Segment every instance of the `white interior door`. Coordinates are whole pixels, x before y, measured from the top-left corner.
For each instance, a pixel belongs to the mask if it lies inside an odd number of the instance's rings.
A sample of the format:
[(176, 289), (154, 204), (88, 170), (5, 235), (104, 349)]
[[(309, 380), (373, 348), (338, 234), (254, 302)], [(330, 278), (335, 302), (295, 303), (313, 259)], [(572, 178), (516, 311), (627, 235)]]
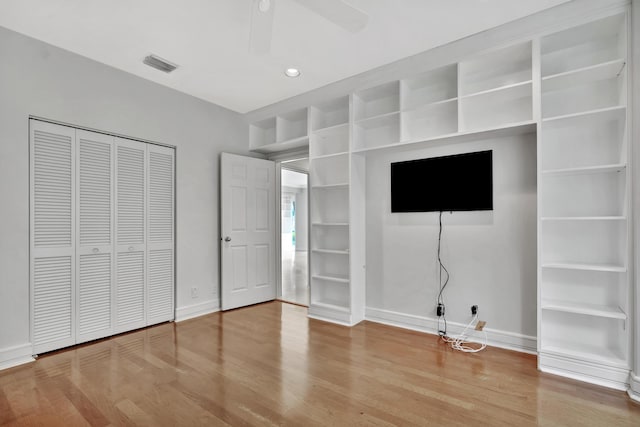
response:
[(114, 298), (113, 289), (114, 258), (113, 249), (114, 222), (113, 207), (114, 168), (113, 149), (113, 137), (99, 133), (77, 130), (77, 178), (78, 186), (76, 255), (77, 289), (77, 343), (83, 342), (111, 335), (113, 331)]
[(31, 311), (31, 333), (34, 355), (75, 344), (76, 323), (75, 316), (75, 258), (74, 253), (75, 231), (75, 181), (73, 173), (75, 169), (75, 129), (32, 120), (30, 124), (31, 174), (31, 213), (30, 242), (31, 256), (30, 275), (32, 304)]
[(121, 138), (116, 138), (115, 146), (116, 176), (116, 204), (115, 208), (116, 220), (116, 244), (115, 333), (142, 327), (146, 325), (145, 307), (146, 303), (145, 263), (146, 257), (146, 144)]
[(221, 251), (222, 264), (221, 307), (226, 310), (276, 299), (275, 229), (276, 225), (275, 190), (275, 162), (223, 153), (221, 157)]
[(148, 144), (148, 188), (147, 254), (147, 308), (146, 313), (148, 325), (154, 324), (174, 319), (174, 175), (175, 149)]

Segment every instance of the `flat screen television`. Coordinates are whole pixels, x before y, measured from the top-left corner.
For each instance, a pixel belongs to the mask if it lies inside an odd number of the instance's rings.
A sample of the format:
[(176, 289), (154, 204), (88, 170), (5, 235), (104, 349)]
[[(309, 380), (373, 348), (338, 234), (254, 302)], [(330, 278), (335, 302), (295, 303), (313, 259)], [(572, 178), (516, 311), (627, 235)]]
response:
[(465, 211), (493, 210), (493, 193), (492, 150), (477, 152), (391, 163), (391, 213), (408, 212)]

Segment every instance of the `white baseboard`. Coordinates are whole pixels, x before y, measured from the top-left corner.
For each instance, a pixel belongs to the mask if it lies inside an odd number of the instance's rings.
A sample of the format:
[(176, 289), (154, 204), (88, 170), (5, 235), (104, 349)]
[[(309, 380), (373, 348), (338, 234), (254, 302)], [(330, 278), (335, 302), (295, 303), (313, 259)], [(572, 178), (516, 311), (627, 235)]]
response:
[(572, 357), (567, 355), (541, 351), (538, 358), (538, 364), (541, 371), (574, 379), (598, 385), (623, 391), (628, 390), (629, 370), (630, 369), (618, 366), (609, 366), (599, 362), (594, 362)]
[(628, 394), (631, 399), (635, 401), (640, 402), (640, 376), (635, 375), (632, 371), (629, 377), (629, 385)]
[[(433, 334), (438, 334), (438, 322), (436, 318), (432, 318), (367, 307), (365, 313), (365, 320), (422, 332)], [(487, 344), (492, 346), (533, 354), (537, 354), (537, 341), (536, 337), (488, 328), (484, 328), (487, 334)], [(447, 321), (447, 327), (448, 331), (452, 336), (461, 333), (466, 324)], [(474, 337), (470, 337), (470, 340), (474, 341)]]
[(314, 319), (337, 324), (345, 326), (353, 326), (351, 314), (347, 312), (343, 312), (338, 310), (332, 310), (328, 308), (321, 307), (310, 303), (308, 310), (308, 317)]
[(27, 343), (27, 344), (0, 349), (0, 370), (6, 369), (35, 361), (35, 360), (32, 356), (33, 349), (31, 343)]
[(176, 312), (175, 321), (179, 322), (197, 317), (216, 312), (220, 311), (220, 302), (216, 299), (214, 300), (210, 300), (195, 304), (187, 306), (181, 307), (176, 308)]

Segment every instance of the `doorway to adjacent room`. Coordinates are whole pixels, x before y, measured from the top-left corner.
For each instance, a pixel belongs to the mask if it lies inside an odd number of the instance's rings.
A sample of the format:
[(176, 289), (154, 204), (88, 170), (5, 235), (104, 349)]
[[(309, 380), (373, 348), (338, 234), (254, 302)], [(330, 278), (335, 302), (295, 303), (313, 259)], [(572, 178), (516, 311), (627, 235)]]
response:
[(281, 172), (281, 206), (280, 210), (281, 230), (281, 297), (283, 301), (308, 306), (309, 302), (309, 273), (308, 268), (309, 228), (308, 213), (309, 200), (308, 193), (308, 175), (303, 168), (296, 167), (298, 162), (283, 162)]

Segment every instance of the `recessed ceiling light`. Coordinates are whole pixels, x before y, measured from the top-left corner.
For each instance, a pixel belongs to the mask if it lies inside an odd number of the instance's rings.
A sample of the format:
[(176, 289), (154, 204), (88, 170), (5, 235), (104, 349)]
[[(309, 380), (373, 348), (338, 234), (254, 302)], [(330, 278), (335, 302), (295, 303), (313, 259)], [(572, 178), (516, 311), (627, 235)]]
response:
[(288, 77), (293, 77), (291, 78), (299, 77), (301, 73), (299, 69), (295, 68), (287, 68), (285, 71), (285, 75)]

